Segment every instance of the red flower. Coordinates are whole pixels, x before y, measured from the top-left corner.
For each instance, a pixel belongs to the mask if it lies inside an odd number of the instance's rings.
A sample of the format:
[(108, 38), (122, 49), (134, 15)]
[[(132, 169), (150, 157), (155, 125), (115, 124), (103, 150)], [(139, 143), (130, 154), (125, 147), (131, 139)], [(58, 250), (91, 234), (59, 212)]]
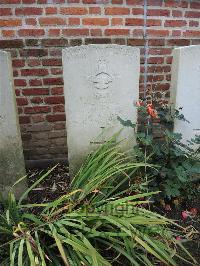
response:
[(178, 235), (176, 238), (177, 241), (180, 241), (181, 239), (180, 235), (179, 237)]
[(191, 208), (190, 211), (189, 211), (192, 216), (196, 216), (198, 212), (197, 208)]
[(181, 215), (183, 220), (187, 219), (189, 215), (188, 216), (188, 211), (182, 211)]
[(153, 118), (158, 118), (157, 113), (157, 112), (154, 108), (152, 104), (148, 104), (147, 107), (147, 111), (149, 115)]
[(144, 102), (142, 101), (137, 101), (135, 105), (138, 107), (144, 106)]
[(167, 211), (171, 211), (172, 210), (170, 205), (168, 204), (165, 205), (165, 210)]

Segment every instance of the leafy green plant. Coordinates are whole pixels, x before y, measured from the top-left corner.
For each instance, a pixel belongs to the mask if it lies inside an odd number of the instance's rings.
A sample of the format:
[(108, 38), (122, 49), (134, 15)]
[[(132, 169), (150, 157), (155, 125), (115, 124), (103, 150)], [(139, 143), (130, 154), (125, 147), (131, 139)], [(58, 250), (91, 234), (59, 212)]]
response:
[[(158, 170), (153, 169), (148, 169), (148, 171), (139, 172), (138, 174), (141, 178), (141, 182), (144, 181), (145, 176), (146, 186), (144, 189), (157, 190), (161, 190), (163, 195), (169, 198), (184, 195), (187, 188), (192, 183), (192, 177), (196, 174), (200, 174), (199, 150), (193, 149), (194, 143), (200, 145), (199, 136), (188, 141), (188, 145), (182, 143), (182, 135), (177, 133), (172, 132), (174, 118), (188, 122), (182, 114), (180, 114), (180, 110), (176, 110), (172, 111), (169, 107), (165, 106), (155, 108), (152, 104), (148, 104), (145, 102), (137, 102), (139, 115), (138, 131), (136, 132), (137, 144), (133, 149), (136, 161), (145, 161), (151, 164), (157, 164)], [(130, 126), (134, 128), (137, 126), (130, 121), (123, 121), (120, 117), (119, 119), (124, 126)]]
[[(4, 211), (0, 217), (0, 231), (1, 239), (6, 239), (0, 248), (10, 246), (9, 257), (2, 265), (43, 265), (65, 265), (69, 266), (90, 265), (102, 266), (117, 265), (118, 260), (127, 265), (154, 265), (161, 262), (167, 265), (177, 265), (176, 260), (180, 258), (194, 265), (196, 262), (184, 248), (180, 241), (176, 240), (177, 235), (184, 235), (184, 229), (166, 218), (147, 209), (142, 206), (149, 203), (150, 197), (158, 192), (135, 194), (132, 189), (132, 184), (128, 173), (135, 171), (142, 167), (153, 167), (144, 163), (131, 163), (128, 156), (120, 152), (119, 144), (111, 140), (101, 146), (98, 150), (91, 154), (72, 181), (70, 188), (64, 195), (52, 202), (40, 204), (28, 204), (23, 202), (26, 195), (32, 189), (50, 173), (54, 168), (39, 178), (17, 203), (12, 192), (10, 192), (8, 199), (4, 204)], [(186, 258), (180, 257), (179, 248), (183, 250)], [(170, 230), (170, 225), (177, 229)]]

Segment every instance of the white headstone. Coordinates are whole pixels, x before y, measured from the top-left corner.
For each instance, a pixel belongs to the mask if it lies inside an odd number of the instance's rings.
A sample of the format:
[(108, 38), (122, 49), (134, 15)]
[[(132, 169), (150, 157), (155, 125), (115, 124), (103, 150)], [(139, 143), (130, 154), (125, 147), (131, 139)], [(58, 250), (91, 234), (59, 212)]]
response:
[[(16, 105), (15, 94), (13, 83), (12, 71), (10, 54), (4, 51), (0, 51), (0, 191), (4, 197), (7, 193), (12, 185), (20, 178), (25, 175), (25, 169), (21, 138), (20, 133), (18, 121)], [(25, 188), (25, 182), (24, 182), (16, 186), (15, 193), (18, 198)]]
[(174, 49), (173, 54), (172, 74), (171, 91), (171, 103), (176, 109), (183, 108), (180, 111), (190, 123), (189, 123), (176, 119), (174, 123), (174, 132), (182, 133), (184, 143), (187, 144), (187, 140), (189, 140), (195, 136), (200, 134), (200, 45), (195, 46), (191, 46), (178, 48)]
[[(139, 93), (139, 84), (140, 58), (139, 49), (132, 47), (120, 45), (88, 45), (84, 46), (74, 47), (63, 49), (64, 80), (65, 104), (67, 120), (68, 155), (70, 171), (73, 175), (76, 172), (87, 155), (100, 144), (108, 140), (111, 136), (123, 127), (117, 118), (118, 116), (125, 120), (129, 119), (136, 122), (137, 118), (137, 112), (133, 102), (138, 101)], [(135, 143), (134, 129), (126, 127), (120, 134), (119, 139), (123, 139), (122, 148), (126, 150), (132, 148)]]

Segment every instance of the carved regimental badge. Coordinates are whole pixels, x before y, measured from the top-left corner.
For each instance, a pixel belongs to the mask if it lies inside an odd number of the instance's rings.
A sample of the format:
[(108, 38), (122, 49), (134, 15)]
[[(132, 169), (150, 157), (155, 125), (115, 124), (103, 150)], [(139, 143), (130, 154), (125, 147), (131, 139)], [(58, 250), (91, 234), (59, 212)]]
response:
[(109, 88), (110, 83), (112, 83), (113, 79), (111, 75), (109, 74), (108, 74), (106, 62), (105, 60), (99, 60), (98, 65), (98, 69), (97, 73), (93, 79), (93, 83), (95, 88), (99, 90), (105, 90)]

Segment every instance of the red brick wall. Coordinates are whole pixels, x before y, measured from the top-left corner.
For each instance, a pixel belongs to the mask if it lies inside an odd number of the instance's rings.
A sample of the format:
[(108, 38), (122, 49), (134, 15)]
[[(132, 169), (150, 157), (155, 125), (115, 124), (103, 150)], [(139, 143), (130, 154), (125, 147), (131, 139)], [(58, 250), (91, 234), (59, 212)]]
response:
[[(171, 62), (171, 52), (174, 47), (195, 44), (200, 44), (200, 30), (199, 26), (200, 10), (200, 0), (193, 1), (185, 0), (147, 0), (147, 19), (145, 28), (144, 21), (144, 0), (13, 0), (0, 0), (0, 49), (11, 51), (13, 62), (14, 78), (24, 150), (26, 159), (38, 159), (61, 158), (66, 157), (67, 150), (66, 145), (65, 120), (62, 71), (61, 51), (63, 47), (94, 43), (112, 43), (136, 46), (141, 48), (141, 67), (140, 90), (142, 96), (144, 89), (144, 46), (146, 37), (148, 55), (147, 64), (148, 74), (147, 78), (149, 90), (156, 92), (158, 97), (162, 95), (169, 97)], [(144, 39), (145, 29), (147, 34)]]

